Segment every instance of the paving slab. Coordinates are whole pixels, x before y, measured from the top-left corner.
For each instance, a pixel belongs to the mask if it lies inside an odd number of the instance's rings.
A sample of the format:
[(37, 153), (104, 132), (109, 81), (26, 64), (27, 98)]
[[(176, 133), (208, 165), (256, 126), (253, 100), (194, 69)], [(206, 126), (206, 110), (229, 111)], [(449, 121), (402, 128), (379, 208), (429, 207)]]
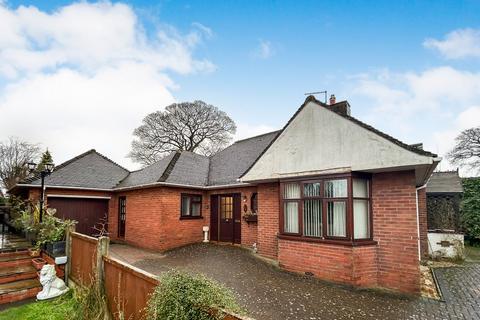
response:
[(480, 304), (480, 264), (466, 264), (461, 267), (443, 269), (437, 272), (445, 297), (445, 302), (423, 298), (392, 295), (381, 291), (355, 289), (355, 288), (328, 283), (317, 279), (287, 272), (258, 258), (248, 250), (239, 247), (209, 244), (196, 244), (173, 250), (164, 254), (158, 254), (125, 245), (112, 245), (110, 251), (114, 256), (148, 272), (158, 275), (173, 268), (180, 269), (190, 272), (203, 274), (222, 283), (234, 292), (240, 304), (244, 306), (249, 316), (259, 320), (288, 319), (393, 319), (472, 319), (479, 320)]

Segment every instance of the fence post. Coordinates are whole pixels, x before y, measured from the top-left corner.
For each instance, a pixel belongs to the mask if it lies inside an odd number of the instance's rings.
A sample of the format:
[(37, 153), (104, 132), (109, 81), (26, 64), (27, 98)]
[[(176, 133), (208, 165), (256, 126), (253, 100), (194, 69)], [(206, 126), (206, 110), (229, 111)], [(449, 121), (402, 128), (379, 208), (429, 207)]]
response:
[(66, 244), (65, 251), (67, 258), (67, 262), (65, 266), (65, 281), (66, 285), (68, 285), (71, 267), (71, 261), (72, 253), (71, 246), (72, 244), (71, 233), (75, 232), (75, 226), (73, 225), (66, 229)]
[(103, 286), (104, 276), (103, 260), (103, 256), (107, 256), (108, 255), (109, 245), (109, 237), (102, 236), (98, 238), (96, 265), (97, 281), (100, 286)]

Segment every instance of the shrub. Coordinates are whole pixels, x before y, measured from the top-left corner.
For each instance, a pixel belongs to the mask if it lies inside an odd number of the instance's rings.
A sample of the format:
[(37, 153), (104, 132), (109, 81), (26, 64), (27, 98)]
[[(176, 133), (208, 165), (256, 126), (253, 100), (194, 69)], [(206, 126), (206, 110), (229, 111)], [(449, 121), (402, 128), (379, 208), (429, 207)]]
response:
[(241, 312), (240, 308), (236, 302), (232, 292), (220, 284), (203, 276), (197, 275), (192, 275), (174, 270), (163, 274), (160, 278), (160, 283), (157, 287), (149, 300), (147, 309), (148, 319), (163, 320), (198, 320), (223, 319), (224, 315), (222, 310), (228, 310), (234, 312)]
[(467, 178), (463, 180), (463, 185), (464, 191), (462, 205), (462, 220), (464, 228), (468, 237), (469, 237), (476, 242), (480, 241), (480, 178)]
[(39, 223), (37, 240), (36, 247), (39, 248), (43, 245), (49, 243), (65, 240), (66, 230), (75, 224), (76, 222), (72, 220), (65, 220), (55, 217), (56, 209), (47, 209), (44, 213), (43, 218), (43, 222)]

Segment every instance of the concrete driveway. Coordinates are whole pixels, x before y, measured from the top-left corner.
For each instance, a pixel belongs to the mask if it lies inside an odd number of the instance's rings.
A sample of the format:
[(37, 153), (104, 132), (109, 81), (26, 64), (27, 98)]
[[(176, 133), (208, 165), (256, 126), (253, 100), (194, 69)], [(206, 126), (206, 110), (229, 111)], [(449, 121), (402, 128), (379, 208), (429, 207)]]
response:
[[(286, 272), (258, 258), (248, 250), (239, 247), (210, 244), (197, 244), (184, 247), (162, 254), (143, 250), (125, 245), (112, 244), (110, 251), (112, 256), (152, 273), (158, 275), (172, 268), (182, 269), (191, 272), (203, 274), (220, 282), (234, 291), (240, 304), (246, 308), (248, 315), (257, 319), (422, 319), (480, 319), (480, 294), (479, 290), (480, 276), (480, 264), (472, 263), (460, 268), (441, 269), (437, 274), (446, 298), (446, 303), (422, 298), (409, 298), (368, 290), (361, 290), (332, 284), (312, 278)], [(460, 279), (468, 279), (459, 283)]]

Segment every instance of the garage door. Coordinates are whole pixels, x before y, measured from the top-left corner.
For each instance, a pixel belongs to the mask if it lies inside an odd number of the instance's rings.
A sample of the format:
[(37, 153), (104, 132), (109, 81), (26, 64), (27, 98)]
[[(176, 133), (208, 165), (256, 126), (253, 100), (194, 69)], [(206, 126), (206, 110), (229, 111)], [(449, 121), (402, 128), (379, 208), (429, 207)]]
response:
[(93, 227), (101, 221), (108, 213), (108, 199), (103, 199), (71, 198), (55, 197), (48, 197), (48, 207), (57, 209), (56, 215), (60, 218), (69, 219), (77, 221), (76, 231), (83, 234), (92, 235), (98, 234), (98, 231), (95, 231)]

